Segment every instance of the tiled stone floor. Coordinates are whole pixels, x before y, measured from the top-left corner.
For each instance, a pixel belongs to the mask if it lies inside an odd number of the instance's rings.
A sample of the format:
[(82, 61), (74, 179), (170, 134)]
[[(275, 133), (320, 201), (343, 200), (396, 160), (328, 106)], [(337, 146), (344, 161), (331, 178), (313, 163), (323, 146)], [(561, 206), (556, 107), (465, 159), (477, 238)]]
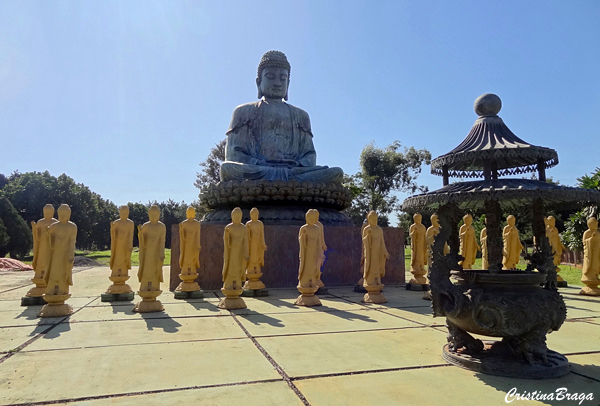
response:
[[(104, 303), (98, 298), (109, 284), (107, 268), (77, 269), (69, 302), (76, 312), (69, 317), (42, 319), (36, 317), (39, 307), (20, 307), (20, 298), (29, 288), (30, 272), (0, 274), (0, 405), (31, 404), (94, 405), (326, 405), (504, 405), (507, 392), (515, 387), (519, 393), (537, 391), (551, 393), (563, 386), (571, 393), (593, 393), (596, 398), (581, 405), (600, 405), (600, 298), (579, 297), (576, 288), (560, 289), (568, 308), (568, 320), (559, 331), (548, 335), (548, 347), (567, 355), (573, 370), (565, 378), (541, 381), (511, 379), (478, 374), (449, 365), (441, 358), (441, 349), (447, 338), (443, 319), (432, 317), (428, 301), (423, 300), (421, 292), (406, 291), (402, 286), (387, 286), (384, 293), (390, 302), (382, 305), (365, 305), (351, 287), (332, 287), (321, 299), (324, 306), (311, 308), (297, 307), (292, 304), (299, 293), (293, 289), (271, 289), (269, 297), (245, 298), (248, 308), (229, 312), (217, 308), (220, 292), (207, 292), (204, 299), (176, 301), (171, 292), (165, 291), (159, 298), (165, 306), (165, 312), (140, 315), (132, 312), (132, 302)], [(539, 401), (514, 400), (511, 405), (576, 404), (580, 401)]]

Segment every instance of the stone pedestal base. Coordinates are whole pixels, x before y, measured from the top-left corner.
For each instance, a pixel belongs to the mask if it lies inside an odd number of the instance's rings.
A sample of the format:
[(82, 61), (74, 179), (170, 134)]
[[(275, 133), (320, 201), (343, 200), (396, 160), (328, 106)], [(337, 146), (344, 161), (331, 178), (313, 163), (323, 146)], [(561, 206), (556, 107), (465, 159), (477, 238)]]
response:
[(297, 288), (301, 294), (294, 303), (295, 305), (311, 307), (312, 306), (318, 306), (322, 305), (319, 298), (315, 294), (317, 287), (310, 287), (306, 288), (298, 286)]
[(423, 276), (413, 276), (407, 284), (424, 285), (428, 284), (427, 283), (427, 278), (426, 278)]
[(265, 286), (263, 282), (257, 279), (255, 280), (250, 280), (246, 281), (243, 287), (244, 290), (260, 290), (265, 289), (266, 286)]
[(239, 297), (243, 292), (243, 289), (226, 289), (222, 288), (221, 291), (226, 297), (222, 299), (218, 306), (220, 308), (230, 310), (245, 308), (247, 307), (243, 299)]
[(138, 303), (134, 306), (133, 311), (142, 313), (149, 312), (159, 312), (164, 310), (164, 307), (160, 301), (155, 298), (162, 293), (162, 290), (150, 291), (141, 291), (141, 290), (137, 292), (140, 297), (142, 297), (142, 301)]
[(73, 309), (70, 305), (63, 303), (71, 296), (70, 294), (60, 295), (51, 295), (45, 294), (43, 298), (48, 303), (43, 306), (38, 315), (40, 317), (55, 317), (66, 316), (73, 313)]
[(251, 289), (244, 289), (243, 293), (240, 295), (243, 297), (264, 297), (268, 296), (268, 290), (266, 289), (259, 289), (255, 290)]
[(362, 302), (367, 303), (371, 303), (378, 304), (385, 303), (388, 301), (385, 297), (381, 292), (384, 286), (383, 284), (378, 284), (376, 285), (370, 285), (364, 287), (367, 291), (362, 300)]
[(32, 288), (27, 292), (26, 297), (42, 297), (45, 293), (47, 288), (44, 280), (42, 279), (32, 279), (32, 280), (36, 285), (36, 286)]
[(199, 291), (201, 290), (199, 284), (196, 282), (187, 282), (183, 281), (185, 282), (181, 282), (175, 290), (175, 292), (190, 292)]
[(127, 275), (123, 276), (112, 276), (108, 278), (114, 283), (109, 286), (105, 293), (107, 294), (118, 295), (128, 293), (134, 293), (129, 285), (125, 283), (130, 277)]
[[(450, 352), (447, 343), (443, 348), (443, 357), (447, 362), (465, 369), (481, 373), (492, 375), (523, 379), (549, 379), (562, 377), (570, 372), (570, 366), (567, 358), (560, 354), (549, 349), (546, 354), (548, 362), (548, 366), (541, 363), (528, 363), (523, 361), (491, 354), (485, 350), (478, 354), (472, 355), (460, 352)], [(492, 342), (485, 342), (485, 349), (489, 348)]]
[(174, 294), (174, 298), (179, 300), (196, 299), (200, 299), (204, 297), (204, 291), (202, 290), (197, 290), (193, 291), (175, 291)]
[(579, 295), (596, 296), (600, 296), (600, 288), (597, 287), (599, 286), (585, 286), (580, 290)]
[(427, 284), (423, 284), (407, 283), (406, 286), (406, 290), (417, 291), (428, 291), (430, 290), (430, 286)]
[(32, 306), (45, 305), (46, 301), (41, 296), (39, 297), (32, 297), (26, 296), (21, 298), (21, 306)]
[(132, 292), (122, 293), (117, 294), (107, 293), (101, 294), (101, 302), (107, 302), (126, 301), (130, 301), (134, 300), (135, 294), (135, 293), (131, 291)]

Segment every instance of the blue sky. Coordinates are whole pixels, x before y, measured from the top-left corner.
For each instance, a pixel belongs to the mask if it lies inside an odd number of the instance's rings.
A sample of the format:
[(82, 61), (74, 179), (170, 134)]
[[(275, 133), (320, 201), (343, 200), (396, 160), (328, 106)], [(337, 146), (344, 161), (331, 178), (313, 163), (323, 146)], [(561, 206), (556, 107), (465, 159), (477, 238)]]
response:
[[(274, 48), (286, 53), (292, 66), (289, 102), (307, 111), (311, 117), (318, 164), (342, 167), (346, 173), (356, 173), (361, 149), (372, 140), (382, 148), (397, 139), (404, 145), (429, 149), (434, 157), (446, 153), (462, 141), (476, 118), (472, 103), (481, 93), (494, 92), (503, 99), (500, 115), (515, 134), (533, 144), (556, 148), (561, 163), (547, 173), (562, 184), (573, 185), (578, 177), (600, 165), (598, 154), (600, 147), (600, 1), (592, 1), (125, 1), (17, 1), (0, 1), (0, 173), (49, 170), (55, 176), (65, 173), (118, 205), (129, 201), (172, 200), (191, 202), (199, 192), (193, 185), (199, 164), (218, 141), (224, 138), (234, 106), (256, 100), (255, 71), (262, 53)], [(418, 181), (436, 190), (443, 182), (425, 168)]]

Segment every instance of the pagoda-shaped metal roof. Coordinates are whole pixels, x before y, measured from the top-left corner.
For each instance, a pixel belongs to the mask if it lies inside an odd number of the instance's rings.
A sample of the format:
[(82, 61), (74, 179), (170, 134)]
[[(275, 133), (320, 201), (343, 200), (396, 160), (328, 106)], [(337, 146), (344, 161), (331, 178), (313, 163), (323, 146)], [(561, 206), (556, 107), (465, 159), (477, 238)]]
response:
[(474, 103), (475, 112), (479, 115), (467, 137), (455, 148), (451, 151), (434, 159), (431, 164), (431, 173), (441, 176), (446, 172), (447, 176), (465, 178), (483, 177), (486, 167), (494, 170), (497, 175), (513, 175), (538, 171), (538, 165), (543, 164), (543, 169), (558, 165), (558, 155), (554, 149), (529, 144), (514, 134), (497, 114), (500, 110), (502, 105), (500, 98), (496, 95), (488, 93), (481, 96)]

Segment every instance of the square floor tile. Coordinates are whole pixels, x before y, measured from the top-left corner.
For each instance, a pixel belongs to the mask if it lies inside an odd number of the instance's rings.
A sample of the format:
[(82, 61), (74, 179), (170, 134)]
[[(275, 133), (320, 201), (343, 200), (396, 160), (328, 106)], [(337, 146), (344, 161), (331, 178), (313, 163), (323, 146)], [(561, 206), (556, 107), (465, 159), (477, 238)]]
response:
[(446, 334), (427, 327), (392, 330), (366, 331), (360, 332), (271, 337), (257, 338), (257, 340), (282, 368), (293, 377), (394, 368), (446, 364), (442, 357), (442, 348), (446, 341)]

